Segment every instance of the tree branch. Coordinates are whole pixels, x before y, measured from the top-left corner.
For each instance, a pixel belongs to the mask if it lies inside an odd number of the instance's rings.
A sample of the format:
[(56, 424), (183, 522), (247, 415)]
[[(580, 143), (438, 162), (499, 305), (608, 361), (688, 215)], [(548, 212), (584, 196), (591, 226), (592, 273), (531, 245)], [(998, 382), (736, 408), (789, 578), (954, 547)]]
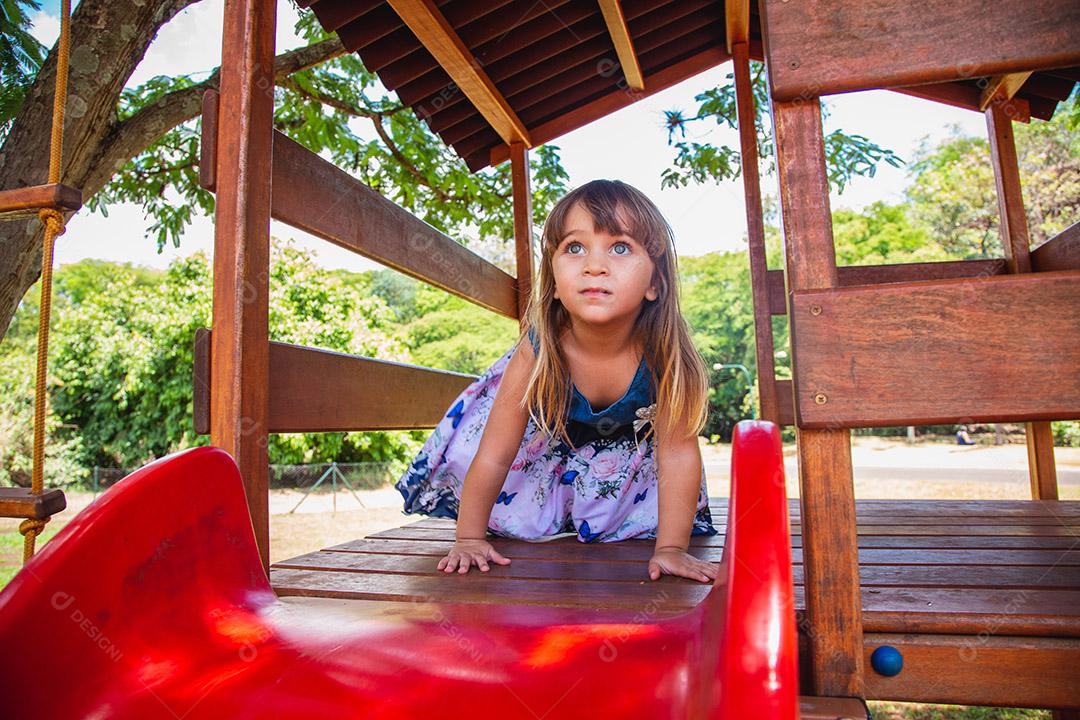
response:
[(366, 108), (359, 108), (331, 96), (305, 88), (288, 78), (281, 85), (307, 98), (354, 116), (371, 120), (377, 133), (395, 159), (422, 185), (432, 190), (441, 201), (453, 202), (454, 198), (447, 192), (433, 184), (403, 153), (386, 131), (382, 123), (383, 117), (402, 111), (404, 106), (396, 106), (384, 111), (377, 111)]
[[(202, 97), (206, 90), (218, 88), (221, 68), (217, 67), (203, 82), (171, 92), (142, 108), (127, 119), (116, 123), (104, 143), (100, 157), (81, 184), (84, 198), (91, 197), (104, 186), (118, 169), (140, 153), (162, 135), (178, 125), (199, 116), (201, 112)], [(281, 54), (275, 58), (275, 83), (281, 85), (292, 74), (321, 64), (346, 52), (337, 36)]]

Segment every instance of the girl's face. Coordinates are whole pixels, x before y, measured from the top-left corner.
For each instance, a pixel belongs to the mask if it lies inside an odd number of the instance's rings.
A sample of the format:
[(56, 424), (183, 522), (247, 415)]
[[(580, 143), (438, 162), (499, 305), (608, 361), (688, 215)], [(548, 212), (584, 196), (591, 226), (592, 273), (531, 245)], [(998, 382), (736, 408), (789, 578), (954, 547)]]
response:
[(644, 300), (656, 300), (658, 293), (653, 281), (654, 263), (642, 244), (628, 235), (610, 235), (605, 231), (595, 232), (593, 218), (581, 203), (575, 203), (567, 214), (562, 237), (552, 256), (552, 268), (555, 285), (555, 296), (575, 320), (602, 325), (615, 320), (636, 318)]

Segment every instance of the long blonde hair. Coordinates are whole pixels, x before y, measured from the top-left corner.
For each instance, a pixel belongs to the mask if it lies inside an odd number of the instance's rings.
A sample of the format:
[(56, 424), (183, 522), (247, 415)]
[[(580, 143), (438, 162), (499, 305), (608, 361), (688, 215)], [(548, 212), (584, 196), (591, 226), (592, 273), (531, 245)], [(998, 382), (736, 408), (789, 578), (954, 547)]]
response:
[[(696, 436), (704, 429), (708, 411), (708, 377), (703, 360), (695, 347), (679, 306), (677, 263), (671, 228), (653, 202), (637, 189), (618, 180), (595, 180), (575, 189), (558, 201), (544, 224), (541, 242), (541, 259), (526, 313), (526, 327), (518, 341), (526, 341), (528, 326), (534, 327), (540, 348), (522, 401), (539, 430), (550, 437), (561, 437), (571, 446), (565, 422), (570, 402), (569, 368), (557, 338), (570, 326), (570, 315), (554, 296), (555, 286), (551, 260), (562, 238), (567, 215), (577, 202), (592, 215), (596, 231), (629, 235), (643, 245), (654, 263), (653, 280), (659, 294), (655, 301), (645, 300), (632, 334), (636, 345), (642, 346), (656, 393), (656, 415), (647, 430), (661, 428)], [(618, 213), (621, 208), (629, 226), (623, 227)]]

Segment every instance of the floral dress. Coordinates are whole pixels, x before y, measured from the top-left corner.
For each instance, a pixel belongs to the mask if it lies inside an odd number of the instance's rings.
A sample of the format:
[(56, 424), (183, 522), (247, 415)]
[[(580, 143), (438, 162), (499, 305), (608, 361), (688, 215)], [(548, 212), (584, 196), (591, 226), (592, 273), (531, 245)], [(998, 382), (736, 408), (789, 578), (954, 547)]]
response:
[[(571, 382), (572, 396), (567, 419), (567, 432), (576, 448), (540, 432), (530, 418), (519, 449), (489, 518), (488, 530), (495, 535), (535, 541), (571, 532), (582, 542), (609, 542), (632, 538), (655, 539), (658, 521), (657, 478), (654, 456), (654, 434), (645, 432), (655, 410), (655, 391), (644, 357), (628, 389), (619, 400), (597, 413)], [(513, 347), (460, 394), (395, 486), (404, 497), (404, 512), (457, 519), (463, 481), (477, 449), (503, 373), (513, 353)], [(703, 468), (692, 535), (714, 535)], [(535, 349), (539, 346), (532, 328), (528, 333)]]

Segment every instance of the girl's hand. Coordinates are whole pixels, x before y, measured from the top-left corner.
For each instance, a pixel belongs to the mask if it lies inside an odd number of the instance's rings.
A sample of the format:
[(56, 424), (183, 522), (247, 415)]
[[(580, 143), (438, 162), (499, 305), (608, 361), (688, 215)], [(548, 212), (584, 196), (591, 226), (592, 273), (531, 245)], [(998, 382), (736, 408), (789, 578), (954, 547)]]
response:
[(719, 564), (700, 560), (690, 555), (681, 548), (672, 546), (657, 548), (648, 564), (649, 575), (651, 580), (657, 580), (663, 573), (685, 577), (702, 581), (715, 581), (719, 571)]
[(467, 573), (472, 562), (483, 572), (488, 572), (488, 559), (503, 565), (512, 563), (510, 559), (503, 556), (485, 539), (457, 539), (447, 555), (440, 560), (437, 567), (445, 572), (452, 572), (456, 569), (461, 574)]

